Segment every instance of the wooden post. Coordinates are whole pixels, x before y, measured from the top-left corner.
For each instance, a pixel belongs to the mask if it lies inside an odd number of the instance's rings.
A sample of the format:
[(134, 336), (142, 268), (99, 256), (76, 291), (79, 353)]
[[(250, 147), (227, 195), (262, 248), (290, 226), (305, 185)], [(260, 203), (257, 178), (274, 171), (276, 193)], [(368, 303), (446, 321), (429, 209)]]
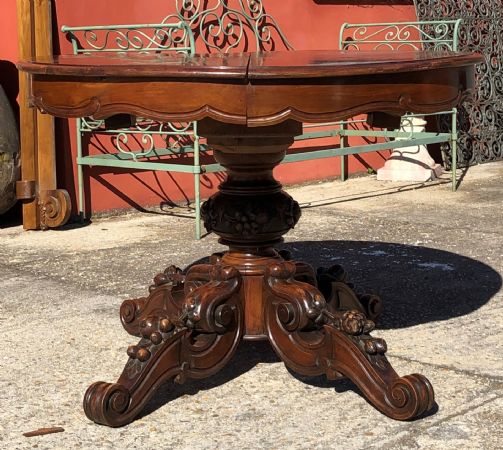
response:
[[(37, 111), (37, 134), (38, 186), (39, 192), (56, 189), (56, 170), (54, 117)], [(35, 43), (35, 52), (37, 57), (53, 56), (52, 41), (52, 27), (51, 0), (34, 0), (34, 5), (33, 9), (35, 21), (34, 33)]]
[[(67, 223), (71, 210), (71, 204), (69, 196), (65, 190), (57, 189), (55, 139), (54, 121), (53, 117), (39, 112), (33, 108), (29, 108), (29, 79), (26, 74), (22, 72), (20, 82), (21, 116), (21, 161), (22, 179), (17, 185), (16, 193), (18, 199), (24, 200), (23, 211), (23, 225), (25, 229), (44, 229), (57, 227)], [(35, 56), (44, 57), (52, 55), (52, 31), (51, 0), (18, 0), (18, 16), (20, 55), (20, 59), (31, 59)]]
[[(20, 126), (21, 132), (20, 138), (21, 152), (21, 180), (17, 190), (26, 192), (23, 205), (23, 228), (29, 230), (39, 228), (38, 202), (35, 192), (27, 192), (36, 189), (37, 173), (36, 128), (36, 112), (34, 108), (30, 108), (28, 96), (29, 88), (29, 74), (20, 71), (19, 78)], [(19, 59), (31, 59), (34, 55), (33, 19), (30, 0), (17, 0), (18, 35), (19, 49)], [(32, 186), (28, 190), (27, 186)]]
[[(54, 119), (52, 116), (37, 111), (37, 163), (40, 227), (44, 229), (64, 224), (68, 219), (70, 212), (69, 206), (70, 202), (68, 194), (64, 191), (57, 191), (56, 157)], [(33, 6), (35, 50), (36, 57), (45, 57), (53, 55), (52, 40), (52, 23), (51, 0), (33, 0)]]

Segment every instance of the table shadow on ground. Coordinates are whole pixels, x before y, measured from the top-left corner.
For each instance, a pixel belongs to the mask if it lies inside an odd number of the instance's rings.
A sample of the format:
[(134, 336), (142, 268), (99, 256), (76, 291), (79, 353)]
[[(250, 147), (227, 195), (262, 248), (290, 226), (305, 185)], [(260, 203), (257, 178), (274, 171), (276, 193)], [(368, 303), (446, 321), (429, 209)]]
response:
[(373, 293), (380, 296), (384, 305), (384, 310), (377, 328), (386, 329), (404, 328), (435, 321), (441, 321), (469, 314), (486, 304), (502, 288), (502, 277), (495, 269), (480, 261), (454, 253), (422, 246), (370, 241), (333, 241), (305, 241), (286, 243), (282, 247), (290, 251), (294, 260), (302, 260), (316, 267), (322, 266), (327, 267), (336, 264), (342, 265), (348, 273), (350, 281), (366, 293)]

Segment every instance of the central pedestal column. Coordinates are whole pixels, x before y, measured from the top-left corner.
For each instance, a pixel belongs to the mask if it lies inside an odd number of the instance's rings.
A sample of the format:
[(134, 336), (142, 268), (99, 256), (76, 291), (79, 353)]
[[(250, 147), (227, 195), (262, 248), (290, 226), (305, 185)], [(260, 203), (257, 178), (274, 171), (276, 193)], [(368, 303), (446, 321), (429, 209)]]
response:
[(290, 121), (275, 126), (256, 128), (249, 128), (245, 126), (231, 126), (210, 120), (203, 120), (199, 125), (199, 133), (207, 139), (209, 147), (213, 149), (215, 158), (227, 171), (227, 180), (219, 186), (219, 191), (203, 204), (202, 214), (207, 231), (216, 233), (220, 238), (219, 242), (230, 247), (229, 251), (223, 254), (221, 263), (236, 268), (243, 276), (245, 327), (244, 339), (252, 340), (267, 339), (264, 314), (265, 309), (264, 276), (267, 267), (274, 262), (283, 260), (273, 246), (283, 241), (282, 236), (295, 226), (301, 215), (300, 208), (297, 202), (283, 190), (281, 184), (273, 177), (273, 169), (279, 164), (294, 141), (294, 136), (302, 134), (302, 124)]

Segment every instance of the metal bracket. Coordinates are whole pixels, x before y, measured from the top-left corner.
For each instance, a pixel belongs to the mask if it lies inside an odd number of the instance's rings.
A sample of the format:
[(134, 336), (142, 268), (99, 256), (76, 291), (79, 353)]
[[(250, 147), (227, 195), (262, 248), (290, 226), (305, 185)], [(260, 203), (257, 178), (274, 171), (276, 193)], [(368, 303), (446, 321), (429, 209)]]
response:
[(36, 181), (32, 180), (22, 180), (16, 182), (16, 198), (19, 200), (31, 200), (35, 199), (37, 195), (36, 192)]

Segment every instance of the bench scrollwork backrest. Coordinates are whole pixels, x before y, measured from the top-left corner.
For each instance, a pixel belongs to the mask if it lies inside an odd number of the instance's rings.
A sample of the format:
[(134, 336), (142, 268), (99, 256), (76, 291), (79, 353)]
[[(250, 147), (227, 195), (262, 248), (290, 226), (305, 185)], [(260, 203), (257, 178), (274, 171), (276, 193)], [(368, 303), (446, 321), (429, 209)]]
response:
[(176, 13), (168, 15), (162, 22), (167, 23), (181, 21), (185, 22), (193, 32), (195, 40), (203, 45), (205, 51), (212, 52), (216, 51), (227, 53), (233, 51), (270, 51), (282, 49), (293, 49), (274, 17), (269, 14), (264, 7), (263, 0), (176, 0)]

